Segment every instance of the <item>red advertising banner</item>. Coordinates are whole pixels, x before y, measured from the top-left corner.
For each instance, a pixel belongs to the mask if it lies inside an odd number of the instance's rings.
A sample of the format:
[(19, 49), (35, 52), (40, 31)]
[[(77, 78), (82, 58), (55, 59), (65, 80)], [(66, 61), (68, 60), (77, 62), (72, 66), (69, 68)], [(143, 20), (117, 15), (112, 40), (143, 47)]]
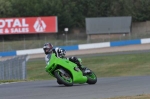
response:
[(31, 34), (36, 33), (54, 33), (58, 32), (57, 19), (57, 17), (55, 16), (52, 16), (48, 17), (36, 17), (20, 18), (1, 18), (0, 21), (0, 35), (7, 34), (29, 34), (33, 33)]

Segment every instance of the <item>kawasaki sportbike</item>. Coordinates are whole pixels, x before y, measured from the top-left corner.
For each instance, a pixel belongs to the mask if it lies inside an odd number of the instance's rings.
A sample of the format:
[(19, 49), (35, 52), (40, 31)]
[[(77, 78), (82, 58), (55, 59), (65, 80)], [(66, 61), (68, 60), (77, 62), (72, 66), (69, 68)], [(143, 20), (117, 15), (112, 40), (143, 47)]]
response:
[[(95, 74), (89, 69), (91, 72), (86, 74), (83, 74), (81, 70), (80, 70), (76, 64), (66, 59), (58, 58), (54, 55), (56, 54), (52, 54), (51, 57), (50, 61), (49, 61), (47, 66), (45, 68), (46, 70), (49, 74), (57, 79), (57, 83), (60, 84), (64, 84), (66, 86), (73, 86), (73, 84), (82, 84), (86, 83), (91, 84), (95, 84), (97, 82), (97, 78)], [(79, 59), (80, 61), (81, 63), (81, 59)]]

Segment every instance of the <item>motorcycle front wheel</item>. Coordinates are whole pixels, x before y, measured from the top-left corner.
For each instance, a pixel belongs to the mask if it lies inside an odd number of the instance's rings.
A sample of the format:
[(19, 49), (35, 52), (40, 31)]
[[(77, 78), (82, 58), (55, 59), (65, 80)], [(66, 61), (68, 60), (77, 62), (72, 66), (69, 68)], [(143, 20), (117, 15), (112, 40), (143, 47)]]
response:
[(73, 80), (70, 74), (68, 73), (63, 70), (65, 72), (61, 72), (63, 71), (58, 69), (54, 72), (56, 78), (58, 79), (56, 80), (60, 82), (58, 83), (64, 84), (66, 86), (73, 86)]

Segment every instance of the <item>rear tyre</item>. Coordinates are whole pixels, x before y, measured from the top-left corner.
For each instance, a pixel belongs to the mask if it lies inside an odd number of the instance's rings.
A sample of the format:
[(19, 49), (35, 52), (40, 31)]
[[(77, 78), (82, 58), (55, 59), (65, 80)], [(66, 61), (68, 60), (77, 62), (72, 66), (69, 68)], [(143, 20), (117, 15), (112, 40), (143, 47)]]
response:
[(90, 84), (96, 84), (97, 80), (97, 77), (94, 72), (92, 72), (92, 70), (90, 74), (86, 74), (87, 79), (87, 83)]
[[(57, 69), (54, 73), (54, 74), (57, 79), (57, 81), (58, 83), (63, 84), (66, 86), (73, 86), (73, 81), (71, 75), (65, 71), (66, 72), (63, 72), (59, 69)], [(63, 71), (64, 71), (64, 70), (63, 69)], [(59, 81), (60, 82), (58, 82), (58, 81)]]

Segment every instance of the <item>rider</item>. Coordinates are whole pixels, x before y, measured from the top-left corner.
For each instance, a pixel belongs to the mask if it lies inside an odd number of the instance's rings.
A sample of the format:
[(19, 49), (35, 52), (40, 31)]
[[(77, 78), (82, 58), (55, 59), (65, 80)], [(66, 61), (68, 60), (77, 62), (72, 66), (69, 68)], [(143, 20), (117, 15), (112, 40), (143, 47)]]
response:
[(47, 55), (45, 57), (46, 65), (49, 61), (52, 53), (55, 53), (56, 57), (61, 58), (59, 54), (60, 54), (60, 48), (56, 47), (57, 48), (53, 48), (53, 45), (50, 43), (45, 43), (43, 47), (44, 53)]
[(54, 48), (53, 49), (53, 45), (50, 43), (45, 43), (43, 47), (43, 49), (46, 55), (45, 58), (46, 63), (48, 63), (51, 57), (51, 54), (54, 53), (55, 53), (56, 57), (61, 58), (65, 58), (71, 61), (72, 63), (73, 61), (76, 65), (77, 63), (77, 65), (82, 72), (85, 73), (90, 73), (90, 70), (89, 70), (81, 65), (79, 61), (76, 57), (73, 56), (68, 58), (65, 57), (66, 52), (65, 49), (62, 49), (58, 47)]

